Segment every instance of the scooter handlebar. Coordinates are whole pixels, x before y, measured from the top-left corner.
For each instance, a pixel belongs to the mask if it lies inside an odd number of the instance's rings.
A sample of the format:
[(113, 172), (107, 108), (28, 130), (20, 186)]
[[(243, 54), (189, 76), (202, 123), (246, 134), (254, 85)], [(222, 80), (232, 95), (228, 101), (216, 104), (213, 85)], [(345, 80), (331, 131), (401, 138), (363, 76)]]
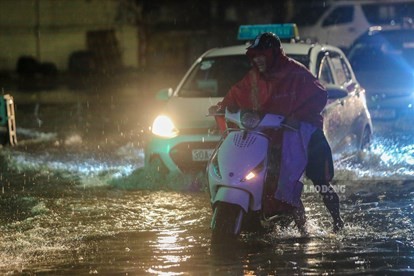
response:
[(216, 105), (215, 105), (208, 107), (208, 114), (207, 112), (206, 116), (224, 116), (225, 114), (225, 110), (221, 109)]

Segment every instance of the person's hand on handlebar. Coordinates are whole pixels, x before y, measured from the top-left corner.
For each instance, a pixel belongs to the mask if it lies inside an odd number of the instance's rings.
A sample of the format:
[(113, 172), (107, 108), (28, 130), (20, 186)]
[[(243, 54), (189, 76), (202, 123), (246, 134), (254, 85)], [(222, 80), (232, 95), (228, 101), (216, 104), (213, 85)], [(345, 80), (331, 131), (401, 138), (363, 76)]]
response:
[(300, 121), (296, 120), (296, 119), (291, 117), (287, 117), (281, 124), (283, 126), (292, 130), (293, 130), (297, 131), (300, 127)]
[(218, 113), (219, 106), (217, 105), (213, 105), (209, 107), (208, 110), (208, 115), (214, 115)]

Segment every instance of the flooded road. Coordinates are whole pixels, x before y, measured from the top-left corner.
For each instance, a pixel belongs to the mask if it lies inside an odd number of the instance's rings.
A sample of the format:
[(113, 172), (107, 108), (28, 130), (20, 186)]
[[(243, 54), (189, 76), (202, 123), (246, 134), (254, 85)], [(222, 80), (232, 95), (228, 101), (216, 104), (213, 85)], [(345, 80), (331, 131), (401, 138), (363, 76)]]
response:
[(337, 234), (332, 233), (329, 215), (310, 183), (306, 182), (303, 197), (307, 213), (309, 236), (303, 237), (293, 228), (283, 230), (276, 228), (270, 233), (259, 236), (243, 235), (238, 243), (231, 246), (211, 246), (209, 225), (211, 213), (208, 196), (202, 181), (196, 183), (186, 178), (176, 177), (161, 180), (155, 171), (143, 171), (143, 134), (146, 125), (139, 121), (144, 112), (137, 112), (137, 103), (107, 104), (17, 106), (19, 146), (2, 148), (0, 154), (1, 169), (0, 226), (0, 274), (79, 275), (90, 274), (113, 275), (250, 275), (303, 274), (307, 275), (336, 274), (414, 274), (414, 135), (384, 134), (375, 136), (371, 152), (367, 153), (362, 164), (341, 161), (336, 164), (335, 186), (341, 199), (341, 207), (346, 225), (344, 230)]

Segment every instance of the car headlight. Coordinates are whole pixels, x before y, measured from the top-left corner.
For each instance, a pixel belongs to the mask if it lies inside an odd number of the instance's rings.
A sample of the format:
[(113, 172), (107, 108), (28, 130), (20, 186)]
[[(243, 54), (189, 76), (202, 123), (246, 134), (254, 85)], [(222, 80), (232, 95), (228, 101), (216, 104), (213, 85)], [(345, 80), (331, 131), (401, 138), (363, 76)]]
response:
[(158, 115), (155, 119), (152, 125), (152, 126), (151, 130), (153, 134), (163, 137), (168, 138), (172, 138), (177, 136), (179, 131), (178, 130), (175, 126), (172, 120), (167, 116), (163, 115)]

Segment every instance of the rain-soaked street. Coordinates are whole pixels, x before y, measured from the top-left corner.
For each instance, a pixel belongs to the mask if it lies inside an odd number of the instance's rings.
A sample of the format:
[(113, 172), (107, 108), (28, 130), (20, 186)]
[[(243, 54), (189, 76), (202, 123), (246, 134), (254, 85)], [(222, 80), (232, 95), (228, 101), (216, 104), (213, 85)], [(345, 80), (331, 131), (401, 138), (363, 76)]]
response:
[(0, 274), (79, 275), (85, 274), (118, 275), (258, 275), (302, 274), (309, 275), (334, 274), (414, 274), (414, 135), (397, 133), (377, 134), (374, 138), (371, 152), (367, 153), (362, 164), (347, 162), (337, 162), (334, 184), (341, 198), (341, 207), (346, 226), (339, 234), (332, 234), (330, 219), (319, 197), (306, 181), (303, 197), (308, 217), (309, 237), (303, 237), (293, 228), (283, 230), (276, 228), (273, 232), (259, 236), (244, 235), (235, 246), (211, 247), (209, 226), (211, 214), (208, 195), (201, 177), (196, 182), (182, 177), (160, 178), (156, 171), (143, 171), (143, 134), (146, 130), (144, 102), (107, 96), (83, 103), (24, 105), (18, 103), (16, 108), (19, 144), (15, 147), (1, 148), (0, 241)]

